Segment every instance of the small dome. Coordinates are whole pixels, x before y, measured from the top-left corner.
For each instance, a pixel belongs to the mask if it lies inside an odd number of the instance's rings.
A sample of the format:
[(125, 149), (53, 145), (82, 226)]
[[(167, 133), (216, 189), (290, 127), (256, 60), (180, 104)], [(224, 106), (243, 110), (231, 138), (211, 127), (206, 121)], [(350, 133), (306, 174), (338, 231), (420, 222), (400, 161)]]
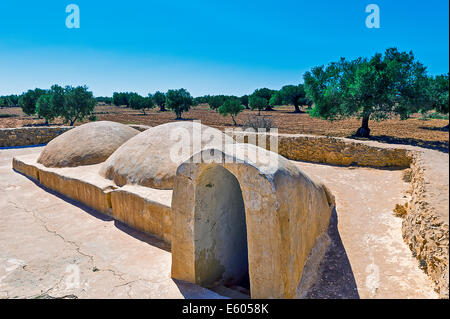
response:
[(38, 163), (42, 164), (47, 167), (71, 167), (96, 164), (103, 162), (120, 146), (128, 140), (139, 133), (139, 131), (123, 124), (107, 121), (100, 121), (98, 122), (91, 122), (74, 128), (62, 134), (51, 141), (45, 146), (38, 159)]
[(216, 129), (194, 122), (172, 122), (151, 128), (137, 135), (125, 143), (107, 159), (100, 169), (100, 175), (112, 180), (118, 185), (122, 186), (126, 184), (137, 184), (153, 188), (162, 189), (173, 189), (175, 175), (178, 165), (186, 160), (206, 146), (211, 147), (215, 146), (220, 147), (226, 143), (233, 143), (233, 138)]

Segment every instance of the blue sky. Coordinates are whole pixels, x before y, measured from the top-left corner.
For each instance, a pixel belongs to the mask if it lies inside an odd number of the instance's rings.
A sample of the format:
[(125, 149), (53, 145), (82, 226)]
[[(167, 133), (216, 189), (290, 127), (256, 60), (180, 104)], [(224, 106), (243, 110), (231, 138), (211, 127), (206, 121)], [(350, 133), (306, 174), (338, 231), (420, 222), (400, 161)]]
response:
[[(206, 94), (246, 94), (261, 86), (277, 89), (286, 84), (300, 83), (304, 72), (317, 65), (325, 64), (343, 57), (369, 56), (393, 46), (403, 50), (413, 50), (417, 58), (427, 66), (430, 74), (440, 74), (449, 72), (449, 5), (447, 0), (376, 0), (314, 1), (290, 0), (226, 1), (204, 0), (115, 1), (93, 0), (22, 1), (2, 0), (0, 4), (0, 95), (22, 92), (30, 88), (47, 88), (56, 83), (63, 85), (88, 85), (96, 96), (111, 95), (115, 91), (135, 91), (141, 94), (167, 89), (185, 87), (194, 96)], [(381, 28), (369, 29), (365, 27), (366, 6), (371, 3), (377, 4), (380, 9)], [(80, 7), (80, 29), (66, 29), (66, 6), (73, 3)]]

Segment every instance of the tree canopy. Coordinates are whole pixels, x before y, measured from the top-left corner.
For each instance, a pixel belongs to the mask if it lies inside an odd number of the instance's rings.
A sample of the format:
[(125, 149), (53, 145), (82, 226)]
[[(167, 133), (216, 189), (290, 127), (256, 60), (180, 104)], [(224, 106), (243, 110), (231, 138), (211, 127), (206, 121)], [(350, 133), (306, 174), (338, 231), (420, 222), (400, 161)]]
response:
[(32, 115), (36, 113), (36, 103), (40, 96), (46, 93), (46, 91), (42, 89), (37, 88), (33, 90), (29, 90), (25, 93), (20, 96), (19, 101), (19, 105), (22, 109), (24, 113), (28, 115)]
[(282, 100), (282, 103), (288, 105), (293, 105), (295, 109), (294, 113), (300, 113), (300, 106), (306, 105), (310, 106), (312, 104), (310, 100), (306, 97), (305, 89), (303, 83), (298, 85), (287, 85), (282, 87), (280, 91), (280, 95)]
[(234, 125), (237, 125), (235, 118), (239, 113), (245, 109), (245, 107), (241, 104), (240, 99), (234, 98), (229, 98), (218, 108), (218, 112), (223, 116), (226, 117), (224, 116), (230, 115), (233, 121)]
[(433, 77), (429, 77), (428, 79), (427, 94), (427, 98), (428, 104), (426, 108), (428, 110), (435, 110), (440, 113), (447, 114), (449, 113), (449, 74), (440, 75)]
[(42, 94), (38, 99), (36, 103), (36, 112), (38, 116), (44, 118), (46, 121), (46, 125), (54, 119), (57, 115), (54, 111), (53, 107), (51, 102), (52, 96), (51, 94)]
[(131, 106), (129, 105), (130, 99), (133, 94), (132, 92), (114, 92), (113, 95), (113, 104), (117, 106), (121, 106), (124, 105), (127, 107)]
[(92, 92), (90, 92), (86, 86), (80, 86), (74, 87), (70, 86), (66, 86), (65, 90), (65, 96), (64, 107), (61, 114), (67, 122), (71, 125), (72, 127), (77, 120), (81, 120), (90, 115), (94, 110), (96, 102), (93, 96)]
[(240, 97), (240, 101), (242, 105), (244, 105), (246, 109), (249, 109), (249, 97), (248, 95), (244, 95)]
[(147, 96), (149, 97), (144, 97), (136, 93), (135, 93), (130, 96), (129, 100), (129, 104), (130, 108), (142, 111), (145, 116), (145, 110), (148, 109), (155, 107), (151, 95)]
[(282, 97), (280, 91), (275, 91), (272, 95), (269, 101), (269, 105), (272, 107), (278, 106), (282, 105), (283, 102)]
[(166, 103), (166, 98), (165, 94), (159, 91), (158, 91), (156, 92), (155, 92), (152, 98), (155, 105), (157, 105), (160, 109), (161, 113), (162, 112), (166, 111), (166, 107), (165, 109)]
[(358, 58), (352, 61), (348, 61), (343, 58), (326, 66), (315, 67), (304, 75), (306, 96), (315, 103), (310, 115), (330, 120), (354, 116), (362, 117), (362, 127), (356, 132), (356, 136), (368, 137), (370, 134), (369, 119), (382, 120), (397, 114), (404, 120), (412, 113), (416, 111), (419, 105), (424, 102), (427, 75), (425, 67), (419, 62), (415, 60), (413, 53), (400, 52), (395, 48), (388, 48), (383, 55), (378, 53), (369, 59), (365, 58)]
[[(273, 110), (270, 104), (269, 103), (270, 100), (275, 91), (267, 88), (262, 88), (260, 89), (256, 89), (252, 94), (252, 96), (261, 98), (265, 100), (266, 101), (265, 104), (264, 109), (267, 111), (271, 111)], [(259, 111), (262, 109), (258, 109)], [(262, 100), (259, 101), (262, 102)]]
[(268, 101), (264, 98), (255, 95), (251, 95), (249, 98), (249, 107), (253, 110), (257, 109), (258, 111), (258, 115), (260, 115), (262, 110), (266, 108)]
[(226, 98), (224, 95), (212, 95), (214, 96), (210, 96), (208, 100), (208, 104), (211, 109), (216, 110), (225, 102)]
[(189, 92), (186, 89), (182, 88), (177, 90), (169, 90), (166, 94), (166, 106), (176, 114), (176, 119), (181, 119), (182, 112), (188, 111), (193, 104), (193, 99)]

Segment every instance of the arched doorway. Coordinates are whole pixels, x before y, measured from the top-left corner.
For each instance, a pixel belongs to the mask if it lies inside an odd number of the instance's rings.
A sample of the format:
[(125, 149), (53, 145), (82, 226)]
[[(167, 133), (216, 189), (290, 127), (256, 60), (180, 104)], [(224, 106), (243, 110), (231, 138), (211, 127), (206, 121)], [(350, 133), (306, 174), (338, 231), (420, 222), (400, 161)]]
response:
[(227, 287), (242, 287), (250, 291), (246, 220), (244, 203), (240, 185), (235, 176), (222, 166), (214, 165), (204, 170), (198, 179), (195, 194), (195, 215), (194, 228), (195, 266), (196, 282), (202, 286), (209, 287), (220, 285)]

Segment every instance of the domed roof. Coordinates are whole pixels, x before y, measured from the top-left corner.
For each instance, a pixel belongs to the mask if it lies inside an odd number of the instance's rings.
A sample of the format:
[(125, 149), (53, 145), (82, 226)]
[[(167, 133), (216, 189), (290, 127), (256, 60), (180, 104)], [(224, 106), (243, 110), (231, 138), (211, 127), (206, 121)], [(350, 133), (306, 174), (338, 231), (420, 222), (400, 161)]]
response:
[(172, 122), (151, 128), (137, 135), (125, 143), (107, 159), (100, 169), (100, 175), (112, 180), (118, 185), (122, 186), (126, 184), (138, 184), (144, 186), (160, 189), (173, 189), (175, 175), (178, 165), (186, 160), (206, 146), (211, 147), (215, 146), (220, 147), (226, 143), (233, 143), (233, 139), (229, 136), (218, 130), (195, 122)]
[(123, 124), (107, 121), (101, 121), (97, 122), (91, 122), (74, 128), (56, 137), (45, 146), (38, 159), (38, 163), (42, 164), (47, 167), (71, 167), (101, 163), (107, 159), (118, 147), (131, 138), (139, 133), (139, 131)]

